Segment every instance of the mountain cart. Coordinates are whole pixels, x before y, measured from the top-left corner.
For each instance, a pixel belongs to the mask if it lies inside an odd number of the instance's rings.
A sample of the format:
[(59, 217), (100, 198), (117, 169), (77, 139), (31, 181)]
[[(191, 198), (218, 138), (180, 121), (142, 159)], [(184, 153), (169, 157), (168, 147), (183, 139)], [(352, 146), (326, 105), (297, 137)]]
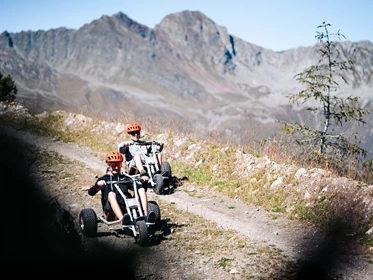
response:
[(167, 187), (168, 189), (171, 179), (172, 173), (170, 164), (166, 161), (159, 162), (157, 155), (160, 145), (157, 141), (149, 141), (147, 142), (137, 142), (129, 144), (131, 145), (137, 145), (146, 147), (146, 151), (151, 151), (147, 154), (143, 149), (139, 149), (145, 159), (144, 167), (149, 175), (149, 183), (156, 194), (162, 194)]
[[(111, 221), (106, 217), (103, 211), (97, 216), (95, 211), (91, 208), (82, 209), (79, 216), (79, 223), (82, 234), (87, 237), (97, 237), (98, 223), (102, 223), (110, 226), (115, 225), (119, 225), (123, 230), (128, 229), (131, 231), (136, 243), (142, 246), (146, 245), (149, 240), (148, 228), (160, 224), (161, 216), (159, 205), (154, 201), (149, 201), (148, 204), (149, 213), (154, 211), (155, 215), (155, 221), (147, 221), (139, 200), (137, 190), (139, 184), (142, 184), (142, 180), (138, 174), (131, 176), (127, 174), (121, 174), (121, 177), (119, 181), (106, 181), (107, 186), (111, 185), (116, 188), (125, 201), (125, 209), (122, 209), (124, 215), (122, 219)], [(129, 193), (123, 193), (117, 184), (132, 184), (131, 190), (133, 194)]]

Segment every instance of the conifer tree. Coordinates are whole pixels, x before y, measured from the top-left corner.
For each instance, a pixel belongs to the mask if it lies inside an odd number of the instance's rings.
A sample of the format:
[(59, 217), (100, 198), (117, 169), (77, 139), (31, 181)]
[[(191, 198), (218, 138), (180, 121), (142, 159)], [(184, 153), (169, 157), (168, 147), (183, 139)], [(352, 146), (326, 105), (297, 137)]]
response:
[(0, 71), (0, 101), (14, 101), (14, 100), (16, 97), (18, 91), (14, 81), (10, 75), (4, 77), (2, 73)]
[[(305, 86), (306, 88), (295, 94), (288, 96), (290, 104), (305, 105), (303, 112), (309, 112), (308, 116), (312, 116), (304, 123), (300, 123), (296, 122), (292, 124), (283, 121), (283, 130), (290, 140), (294, 141), (298, 144), (305, 155), (314, 160), (327, 159), (331, 159), (337, 162), (344, 158), (353, 158), (358, 161), (361, 156), (366, 156), (366, 151), (359, 147), (360, 139), (358, 133), (348, 133), (343, 130), (343, 126), (353, 121), (364, 124), (363, 115), (369, 114), (369, 110), (360, 108), (358, 102), (359, 97), (347, 96), (349, 97), (342, 97), (338, 94), (340, 90), (340, 82), (348, 84), (346, 73), (351, 72), (356, 73), (352, 60), (342, 60), (339, 45), (332, 41), (332, 37), (340, 39), (346, 37), (339, 32), (335, 33), (329, 33), (329, 27), (332, 26), (324, 21), (317, 29), (322, 31), (317, 31), (315, 37), (321, 45), (317, 52), (320, 56), (317, 64), (309, 67), (304, 71), (295, 76), (297, 82)], [(319, 123), (314, 121), (319, 119)]]

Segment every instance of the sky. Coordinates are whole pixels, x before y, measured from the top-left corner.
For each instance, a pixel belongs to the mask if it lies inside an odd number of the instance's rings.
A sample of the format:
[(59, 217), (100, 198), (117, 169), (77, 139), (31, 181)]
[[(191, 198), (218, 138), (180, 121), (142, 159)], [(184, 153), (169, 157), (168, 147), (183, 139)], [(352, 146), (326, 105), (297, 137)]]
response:
[(312, 46), (317, 43), (315, 37), (317, 28), (324, 20), (332, 26), (328, 27), (330, 32), (341, 32), (350, 41), (368, 40), (373, 42), (373, 1), (369, 0), (0, 0), (0, 33), (6, 31), (13, 33), (30, 30), (34, 31), (55, 29), (61, 27), (72, 29), (77, 29), (105, 15), (110, 16), (119, 12), (123, 12), (134, 21), (152, 28), (162, 20), (167, 15), (187, 10), (194, 11), (200, 11), (220, 26), (227, 27), (228, 33), (248, 42), (275, 51), (281, 51), (302, 46)]

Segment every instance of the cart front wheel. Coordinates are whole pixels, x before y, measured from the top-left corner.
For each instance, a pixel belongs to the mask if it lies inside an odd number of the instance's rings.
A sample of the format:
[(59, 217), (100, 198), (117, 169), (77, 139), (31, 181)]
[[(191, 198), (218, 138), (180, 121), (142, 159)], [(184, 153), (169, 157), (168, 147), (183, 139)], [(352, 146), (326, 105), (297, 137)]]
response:
[(81, 231), (85, 237), (95, 237), (97, 234), (97, 218), (96, 214), (94, 210), (90, 208), (86, 208), (88, 209), (82, 209), (79, 216), (79, 223)]

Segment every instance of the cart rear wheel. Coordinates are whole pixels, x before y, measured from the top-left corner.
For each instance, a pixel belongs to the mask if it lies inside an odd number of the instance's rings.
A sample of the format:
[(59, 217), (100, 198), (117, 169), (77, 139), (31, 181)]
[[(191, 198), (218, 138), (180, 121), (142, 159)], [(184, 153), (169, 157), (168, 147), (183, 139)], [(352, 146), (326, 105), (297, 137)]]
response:
[(155, 214), (155, 223), (156, 225), (160, 224), (161, 218), (161, 214), (159, 204), (158, 206), (157, 202), (153, 201), (149, 201), (148, 203), (148, 207), (149, 213), (152, 212), (156, 213)]
[(82, 209), (79, 216), (79, 222), (80, 228), (84, 236), (89, 237), (95, 237), (97, 233), (97, 218), (96, 214), (94, 210), (90, 208), (86, 208), (88, 209)]
[(137, 235), (136, 233), (135, 239), (136, 243), (140, 245), (141, 246), (145, 246), (148, 242), (148, 229), (145, 221), (143, 220), (139, 220), (135, 222), (135, 228)]
[(155, 174), (153, 178), (155, 184), (154, 187), (154, 192), (157, 194), (161, 194), (163, 191), (164, 184), (164, 180), (161, 174)]
[(171, 166), (170, 165), (167, 161), (163, 161), (162, 163), (161, 170), (162, 176), (167, 177), (167, 182), (169, 182), (172, 176)]

